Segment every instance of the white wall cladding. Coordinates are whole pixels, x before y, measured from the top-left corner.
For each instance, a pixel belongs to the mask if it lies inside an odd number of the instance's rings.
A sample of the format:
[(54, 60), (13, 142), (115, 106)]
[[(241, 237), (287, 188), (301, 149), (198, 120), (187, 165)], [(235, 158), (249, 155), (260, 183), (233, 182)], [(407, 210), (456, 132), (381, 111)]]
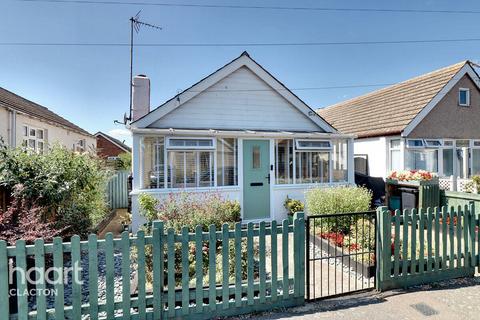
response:
[[(311, 120), (292, 105), (246, 67), (242, 67), (237, 70), (191, 100), (187, 102), (149, 126), (151, 128), (180, 128), (203, 129), (234, 129), (300, 131), (323, 131)], [(227, 92), (219, 92), (223, 90)]]
[(388, 152), (385, 137), (378, 137), (376, 138), (356, 139), (354, 143), (354, 149), (355, 155), (368, 155), (369, 175), (375, 177), (380, 177), (385, 178), (388, 172), (387, 163), (387, 156)]

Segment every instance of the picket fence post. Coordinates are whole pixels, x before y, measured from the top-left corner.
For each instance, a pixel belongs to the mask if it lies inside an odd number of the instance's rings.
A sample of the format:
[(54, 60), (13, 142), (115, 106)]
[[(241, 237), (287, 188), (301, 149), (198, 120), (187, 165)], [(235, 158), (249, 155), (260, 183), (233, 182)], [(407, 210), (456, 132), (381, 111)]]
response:
[(294, 215), (294, 267), (295, 270), (294, 275), (294, 288), (295, 296), (299, 298), (304, 298), (305, 294), (305, 220), (305, 216), (303, 212), (296, 212)]
[(390, 278), (391, 268), (391, 214), (386, 206), (382, 206), (377, 208), (376, 217), (377, 228), (376, 243), (377, 243), (376, 250), (376, 289), (380, 291), (385, 289), (387, 280)]

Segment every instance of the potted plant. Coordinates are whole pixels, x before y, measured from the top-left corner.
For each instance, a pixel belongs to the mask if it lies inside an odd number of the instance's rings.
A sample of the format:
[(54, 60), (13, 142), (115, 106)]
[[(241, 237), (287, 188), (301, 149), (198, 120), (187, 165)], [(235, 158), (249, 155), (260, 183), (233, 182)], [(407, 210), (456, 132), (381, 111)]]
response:
[(300, 200), (292, 199), (287, 195), (286, 200), (285, 198), (284, 206), (287, 210), (288, 215), (289, 223), (293, 223), (293, 217), (296, 212), (300, 212), (304, 211), (304, 205)]

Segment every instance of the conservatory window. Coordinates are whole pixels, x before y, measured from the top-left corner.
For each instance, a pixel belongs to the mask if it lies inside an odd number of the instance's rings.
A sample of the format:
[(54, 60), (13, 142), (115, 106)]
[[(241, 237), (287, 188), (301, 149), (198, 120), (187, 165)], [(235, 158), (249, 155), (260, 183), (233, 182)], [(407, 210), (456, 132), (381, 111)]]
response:
[(419, 139), (408, 139), (407, 142), (407, 147), (410, 148), (423, 148), (425, 146), (424, 141), (425, 140)]
[(332, 146), (331, 147), (331, 142), (327, 140), (301, 140), (297, 139), (296, 142), (296, 146), (297, 150), (330, 150)]
[(215, 142), (213, 138), (167, 138), (167, 148), (170, 149), (215, 149)]
[(409, 170), (424, 170), (432, 172), (437, 172), (438, 168), (438, 150), (424, 149), (420, 150), (407, 150), (406, 155), (406, 168)]
[(347, 140), (333, 140), (333, 150), (332, 154), (333, 160), (332, 158), (333, 171), (332, 176), (333, 182), (346, 182), (348, 179), (348, 162), (347, 164), (348, 158), (348, 147)]
[(466, 88), (460, 88), (459, 91), (458, 102), (459, 106), (470, 106), (470, 89)]
[(390, 170), (397, 170), (401, 169), (401, 143), (400, 139), (393, 139), (389, 141), (389, 146), (390, 166)]
[(233, 138), (217, 138), (217, 186), (233, 186), (238, 185), (238, 152), (237, 139)]
[(329, 172), (330, 152), (320, 151), (301, 151), (296, 153), (296, 183), (327, 183), (330, 181), (329, 176)]
[(442, 146), (442, 141), (440, 140), (425, 140), (425, 143), (426, 147), (438, 147)]
[(293, 140), (289, 139), (285, 139), (283, 140), (275, 140), (275, 156), (276, 184), (293, 184)]
[(214, 153), (213, 151), (182, 151), (168, 151), (169, 171), (169, 175), (170, 179), (169, 183), (169, 187), (174, 188), (203, 187), (209, 187), (214, 186), (214, 167), (213, 163), (214, 161), (213, 157)]
[(144, 139), (143, 154), (144, 159), (143, 162), (143, 187), (155, 189), (156, 188), (163, 188), (165, 187), (164, 152), (165, 154), (164, 143), (164, 137), (148, 137)]
[(472, 160), (471, 158), (472, 164), (472, 168), (471, 175), (480, 175), (480, 142), (479, 140), (475, 140), (473, 141), (472, 156)]

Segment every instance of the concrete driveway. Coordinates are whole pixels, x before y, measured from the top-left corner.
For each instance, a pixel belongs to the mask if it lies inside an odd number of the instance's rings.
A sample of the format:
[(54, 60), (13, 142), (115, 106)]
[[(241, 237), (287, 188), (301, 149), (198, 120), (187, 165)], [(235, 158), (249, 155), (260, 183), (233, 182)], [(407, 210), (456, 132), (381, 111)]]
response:
[(416, 287), (406, 290), (397, 290), (380, 293), (371, 292), (366, 294), (352, 295), (346, 297), (326, 300), (313, 303), (308, 303), (304, 306), (269, 313), (249, 315), (240, 318), (265, 319), (365, 319), (371, 320), (382, 319), (443, 319), (447, 320), (456, 319), (478, 319), (480, 315), (480, 277), (444, 281), (430, 285)]

